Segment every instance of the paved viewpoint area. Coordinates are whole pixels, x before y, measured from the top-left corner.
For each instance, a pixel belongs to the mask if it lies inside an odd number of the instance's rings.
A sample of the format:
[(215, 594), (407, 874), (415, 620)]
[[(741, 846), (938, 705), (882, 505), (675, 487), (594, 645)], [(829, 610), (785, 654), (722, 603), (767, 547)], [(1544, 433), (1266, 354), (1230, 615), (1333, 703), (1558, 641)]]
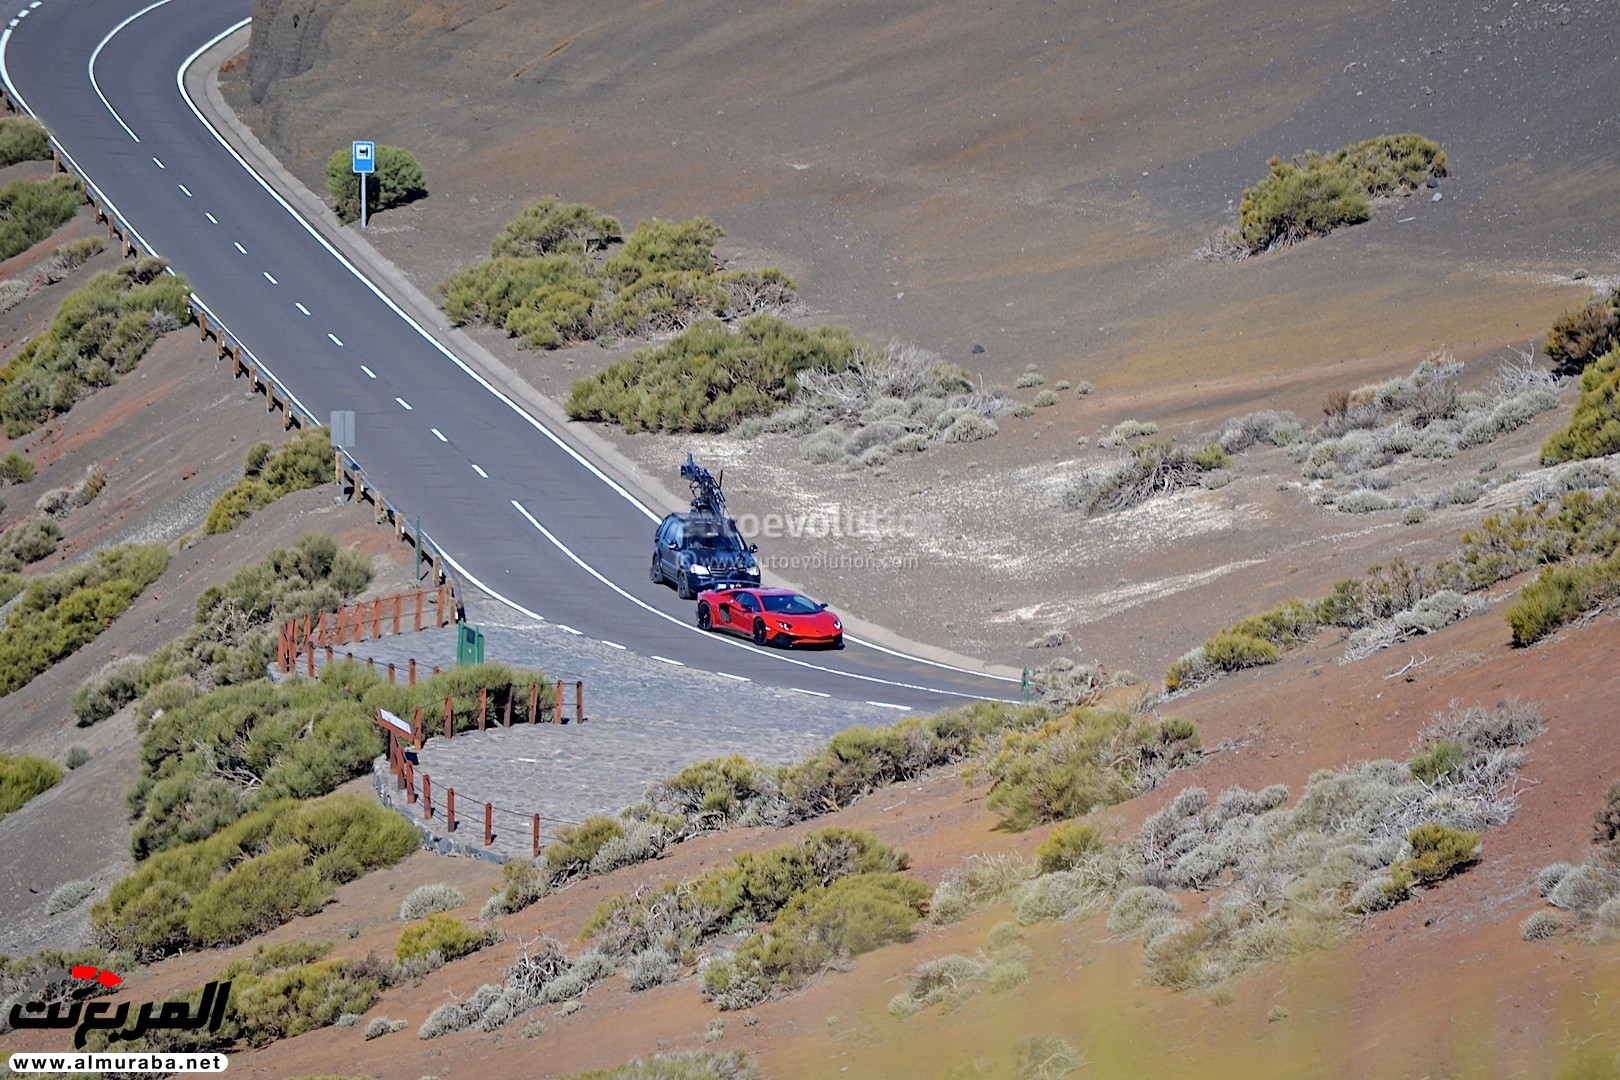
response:
[[(802, 757), (851, 724), (885, 724), (913, 713), (891, 707), (845, 702), (732, 679), (643, 657), (543, 624), (514, 620), (476, 623), (485, 635), (485, 659), (539, 671), (569, 683), (584, 681), (586, 723), (516, 725), (445, 738), (430, 737), (418, 755), (417, 772), (433, 778), (436, 833), (442, 832), (444, 792), (453, 787), (457, 794), (456, 847), (481, 850), (483, 804), (495, 804), (496, 841), (490, 850), (500, 856), (529, 856), (532, 843), (532, 814), (541, 814), (544, 843), (560, 824), (600, 813), (614, 813), (641, 800), (650, 784), (702, 759), (737, 754), (765, 763), (784, 763)], [(404, 671), (408, 659), (416, 659), (420, 673), (455, 664), (456, 630), (448, 628), (361, 642), (341, 650)], [(405, 805), (400, 791), (394, 801), (416, 821), (422, 821), (422, 807)], [(468, 611), (475, 622), (481, 613), (498, 620), (503, 610)], [(571, 687), (563, 715), (573, 720)], [(378, 770), (385, 787), (391, 784), (385, 765)]]

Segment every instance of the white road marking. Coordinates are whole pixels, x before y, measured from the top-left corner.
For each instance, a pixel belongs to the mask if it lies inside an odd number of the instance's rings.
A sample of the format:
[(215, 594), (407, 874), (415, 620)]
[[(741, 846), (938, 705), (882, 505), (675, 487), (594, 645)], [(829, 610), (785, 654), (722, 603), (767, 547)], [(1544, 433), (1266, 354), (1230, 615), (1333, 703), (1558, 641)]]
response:
[[(517, 500), (511, 500), (511, 505), (562, 554), (589, 575), (624, 599), (653, 615), (693, 633), (728, 646), (740, 648), (783, 663), (859, 681), (971, 700), (985, 700), (986, 696), (904, 682), (850, 671), (830, 668), (785, 655), (778, 651), (764, 649), (739, 639), (708, 634), (687, 621), (656, 608), (625, 590), (582, 559), (563, 543)], [(497, 594), (491, 593), (497, 599), (526, 614), (533, 614)], [(491, 591), (475, 581), (474, 584), (487, 593)]]
[(296, 309), (300, 311), (301, 314), (307, 317), (311, 314), (308, 308), (304, 306), (301, 302), (295, 304)]
[(340, 347), (343, 347), (343, 342), (334, 333), (328, 332), (327, 336), (334, 344)]
[(432, 434), (442, 442), (448, 443), (447, 438), (436, 428), (430, 428)]
[(86, 69), (89, 80), (98, 98), (122, 129), (138, 144), (141, 140), (112, 105), (101, 89), (96, 74), (96, 66), (99, 56), (106, 46), (126, 27), (137, 19), (151, 11), (166, 4), (169, 0), (155, 0), (157, 1), (125, 18), (103, 37), (91, 54)]
[(565, 624), (557, 623), (557, 627), (567, 633), (574, 636), (583, 636), (583, 633), (577, 629)]
[(865, 704), (876, 707), (904, 711), (911, 711), (911, 707), (905, 705), (868, 700)]
[(179, 184), (178, 186), (181, 191), (189, 198), (193, 197), (193, 193), (183, 184)]
[(211, 213), (205, 211), (205, 217), (212, 223), (216, 225), (219, 224), (218, 219)]
[(822, 698), (830, 698), (831, 694), (794, 687), (788, 687), (788, 691), (810, 696), (814, 696)]
[(622, 651), (627, 651), (625, 646), (615, 642), (605, 640), (601, 643), (607, 646)]
[(162, 170), (166, 171), (166, 167), (161, 160), (154, 156), (152, 159), (155, 164)]
[(271, 285), (277, 285), (280, 283), (267, 271), (262, 274)]
[(395, 401), (403, 408), (407, 411), (413, 411), (412, 406), (401, 397), (396, 396)]
[(234, 246), (241, 254), (246, 255), (247, 251), (240, 242), (233, 242)]
[(477, 464), (474, 464), (470, 467), (482, 478), (487, 479), (489, 478), (489, 474)]
[(713, 673), (718, 676), (726, 679), (745, 683), (751, 680), (745, 677), (723, 672), (717, 671)]
[(669, 665), (682, 667), (686, 666), (684, 663), (658, 655), (652, 655), (652, 659)]
[(371, 379), (376, 379), (377, 377), (373, 371), (367, 366), (362, 364), (360, 366), (362, 371)]

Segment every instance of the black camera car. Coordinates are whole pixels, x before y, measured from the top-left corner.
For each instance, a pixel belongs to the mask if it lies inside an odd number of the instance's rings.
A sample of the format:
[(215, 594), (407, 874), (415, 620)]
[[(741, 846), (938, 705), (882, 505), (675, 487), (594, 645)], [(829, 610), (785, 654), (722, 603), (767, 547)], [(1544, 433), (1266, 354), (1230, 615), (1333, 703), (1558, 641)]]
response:
[(650, 574), (653, 583), (673, 585), (682, 599), (695, 599), (699, 591), (726, 584), (759, 585), (760, 571), (754, 555), (758, 547), (745, 541), (727, 511), (721, 482), (689, 455), (680, 471), (693, 493), (690, 512), (669, 514), (660, 523), (655, 534)]

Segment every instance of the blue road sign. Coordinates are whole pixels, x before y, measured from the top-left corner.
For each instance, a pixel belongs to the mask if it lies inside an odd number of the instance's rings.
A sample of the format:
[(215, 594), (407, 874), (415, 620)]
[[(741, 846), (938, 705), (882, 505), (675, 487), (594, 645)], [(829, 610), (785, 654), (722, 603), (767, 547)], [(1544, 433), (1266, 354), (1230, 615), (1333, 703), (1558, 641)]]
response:
[(357, 174), (370, 174), (375, 172), (375, 143), (370, 141), (354, 141), (353, 146), (353, 172)]

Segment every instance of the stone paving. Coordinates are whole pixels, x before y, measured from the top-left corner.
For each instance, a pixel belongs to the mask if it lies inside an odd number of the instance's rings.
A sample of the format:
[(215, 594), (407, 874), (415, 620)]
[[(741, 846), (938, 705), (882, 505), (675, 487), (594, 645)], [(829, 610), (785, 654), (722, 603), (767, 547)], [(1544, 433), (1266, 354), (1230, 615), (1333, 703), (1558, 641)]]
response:
[[(483, 802), (495, 803), (496, 857), (529, 856), (532, 842), (532, 814), (541, 813), (544, 844), (560, 823), (618, 810), (641, 801), (648, 786), (693, 762), (734, 753), (769, 764), (799, 759), (850, 724), (886, 724), (908, 714), (897, 710), (825, 699), (666, 664), (565, 632), (552, 624), (532, 624), (498, 609), (468, 612), (485, 633), (485, 658), (585, 683), (586, 723), (524, 725), (427, 740), (418, 757), (417, 773), (432, 776), (437, 846), (482, 855)], [(407, 659), (415, 657), (421, 679), (436, 665), (447, 668), (455, 663), (456, 631), (445, 628), (363, 642), (339, 649), (384, 665), (392, 660), (402, 680)], [(379, 762), (375, 777), (384, 799), (423, 825), (422, 806), (404, 804), (402, 792), (394, 792), (385, 763)], [(444, 790), (456, 789), (458, 826), (454, 837), (441, 837)], [(571, 721), (574, 704), (570, 688), (564, 713)]]

